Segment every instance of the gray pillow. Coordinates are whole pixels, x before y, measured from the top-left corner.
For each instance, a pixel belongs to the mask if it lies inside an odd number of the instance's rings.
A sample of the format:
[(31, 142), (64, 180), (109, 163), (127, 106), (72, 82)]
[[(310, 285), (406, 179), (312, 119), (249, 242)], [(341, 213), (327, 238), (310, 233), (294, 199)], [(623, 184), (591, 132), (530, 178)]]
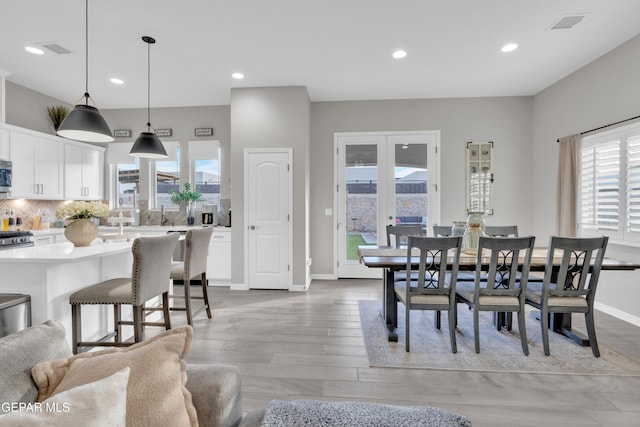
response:
[[(59, 322), (52, 319), (37, 326), (31, 327), (0, 339), (0, 402), (34, 402), (38, 394), (38, 390), (31, 376), (31, 370), (34, 365), (40, 362), (70, 357), (72, 353), (66, 340), (64, 326)], [(0, 413), (3, 412), (0, 406)]]

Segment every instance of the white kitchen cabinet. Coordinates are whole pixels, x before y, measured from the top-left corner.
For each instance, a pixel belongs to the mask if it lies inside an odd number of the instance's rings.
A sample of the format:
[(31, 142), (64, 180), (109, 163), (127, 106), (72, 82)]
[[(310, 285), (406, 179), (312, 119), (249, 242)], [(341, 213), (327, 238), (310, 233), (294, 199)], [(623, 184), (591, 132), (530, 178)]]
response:
[(71, 143), (65, 143), (64, 152), (64, 194), (66, 199), (87, 200), (96, 200), (103, 199), (104, 192), (103, 187), (104, 164), (103, 161), (103, 148)]
[(216, 228), (213, 233), (209, 248), (209, 254), (207, 262), (207, 276), (210, 286), (226, 286), (230, 285), (231, 279), (231, 229), (222, 229)]
[(48, 138), (33, 134), (16, 132), (12, 131), (10, 138), (10, 153), (13, 164), (11, 197), (16, 198), (47, 199), (63, 199), (63, 144), (54, 137)]

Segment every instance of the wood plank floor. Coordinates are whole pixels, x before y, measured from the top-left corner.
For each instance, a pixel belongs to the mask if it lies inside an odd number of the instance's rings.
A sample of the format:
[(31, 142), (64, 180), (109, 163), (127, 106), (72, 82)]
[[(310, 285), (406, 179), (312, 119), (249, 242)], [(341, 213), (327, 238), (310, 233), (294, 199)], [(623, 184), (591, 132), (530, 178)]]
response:
[[(426, 405), (440, 407), (470, 417), (474, 426), (537, 426), (541, 425), (592, 426), (640, 426), (640, 378), (602, 375), (559, 375), (369, 368), (360, 326), (357, 301), (363, 299), (380, 300), (382, 286), (380, 280), (338, 280), (334, 281), (314, 281), (308, 292), (264, 291), (231, 291), (227, 288), (209, 287), (214, 319), (209, 319), (201, 312), (195, 320), (195, 337), (188, 359), (190, 363), (218, 363), (235, 365), (241, 370), (243, 384), (243, 408), (245, 412), (265, 405), (272, 399), (309, 399), (367, 401), (404, 405)], [(596, 323), (599, 342), (640, 356), (640, 328), (598, 312)], [(172, 312), (173, 325), (184, 323), (180, 312)]]

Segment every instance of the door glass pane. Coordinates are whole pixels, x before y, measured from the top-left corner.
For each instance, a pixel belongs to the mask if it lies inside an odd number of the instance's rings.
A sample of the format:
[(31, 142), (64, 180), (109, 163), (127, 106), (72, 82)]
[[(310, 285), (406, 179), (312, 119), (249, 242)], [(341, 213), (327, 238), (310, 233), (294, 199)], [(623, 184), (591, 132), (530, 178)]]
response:
[(427, 158), (428, 148), (427, 144), (405, 143), (395, 145), (395, 163), (394, 167), (395, 189), (395, 224), (422, 224), (426, 229), (428, 218), (427, 170)]
[(346, 260), (351, 261), (358, 261), (357, 245), (377, 244), (378, 183), (378, 171), (377, 144), (370, 145), (346, 145), (345, 150), (345, 156), (346, 216), (342, 221), (346, 226)]

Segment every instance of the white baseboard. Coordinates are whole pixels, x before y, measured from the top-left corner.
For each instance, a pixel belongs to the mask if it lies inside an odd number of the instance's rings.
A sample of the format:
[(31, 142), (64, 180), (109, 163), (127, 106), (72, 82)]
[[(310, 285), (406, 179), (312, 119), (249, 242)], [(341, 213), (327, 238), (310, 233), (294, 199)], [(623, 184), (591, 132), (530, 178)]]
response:
[(231, 283), (230, 288), (230, 290), (241, 290), (248, 291), (249, 289), (248, 284), (244, 283)]
[(338, 278), (336, 274), (311, 274), (311, 279), (314, 280), (337, 280)]
[(310, 283), (309, 283), (305, 285), (294, 284), (290, 287), (290, 291), (293, 292), (304, 292), (308, 291)]
[(615, 317), (630, 323), (636, 326), (640, 326), (640, 317), (632, 315), (628, 313), (602, 303), (596, 302), (595, 301), (594, 308)]

